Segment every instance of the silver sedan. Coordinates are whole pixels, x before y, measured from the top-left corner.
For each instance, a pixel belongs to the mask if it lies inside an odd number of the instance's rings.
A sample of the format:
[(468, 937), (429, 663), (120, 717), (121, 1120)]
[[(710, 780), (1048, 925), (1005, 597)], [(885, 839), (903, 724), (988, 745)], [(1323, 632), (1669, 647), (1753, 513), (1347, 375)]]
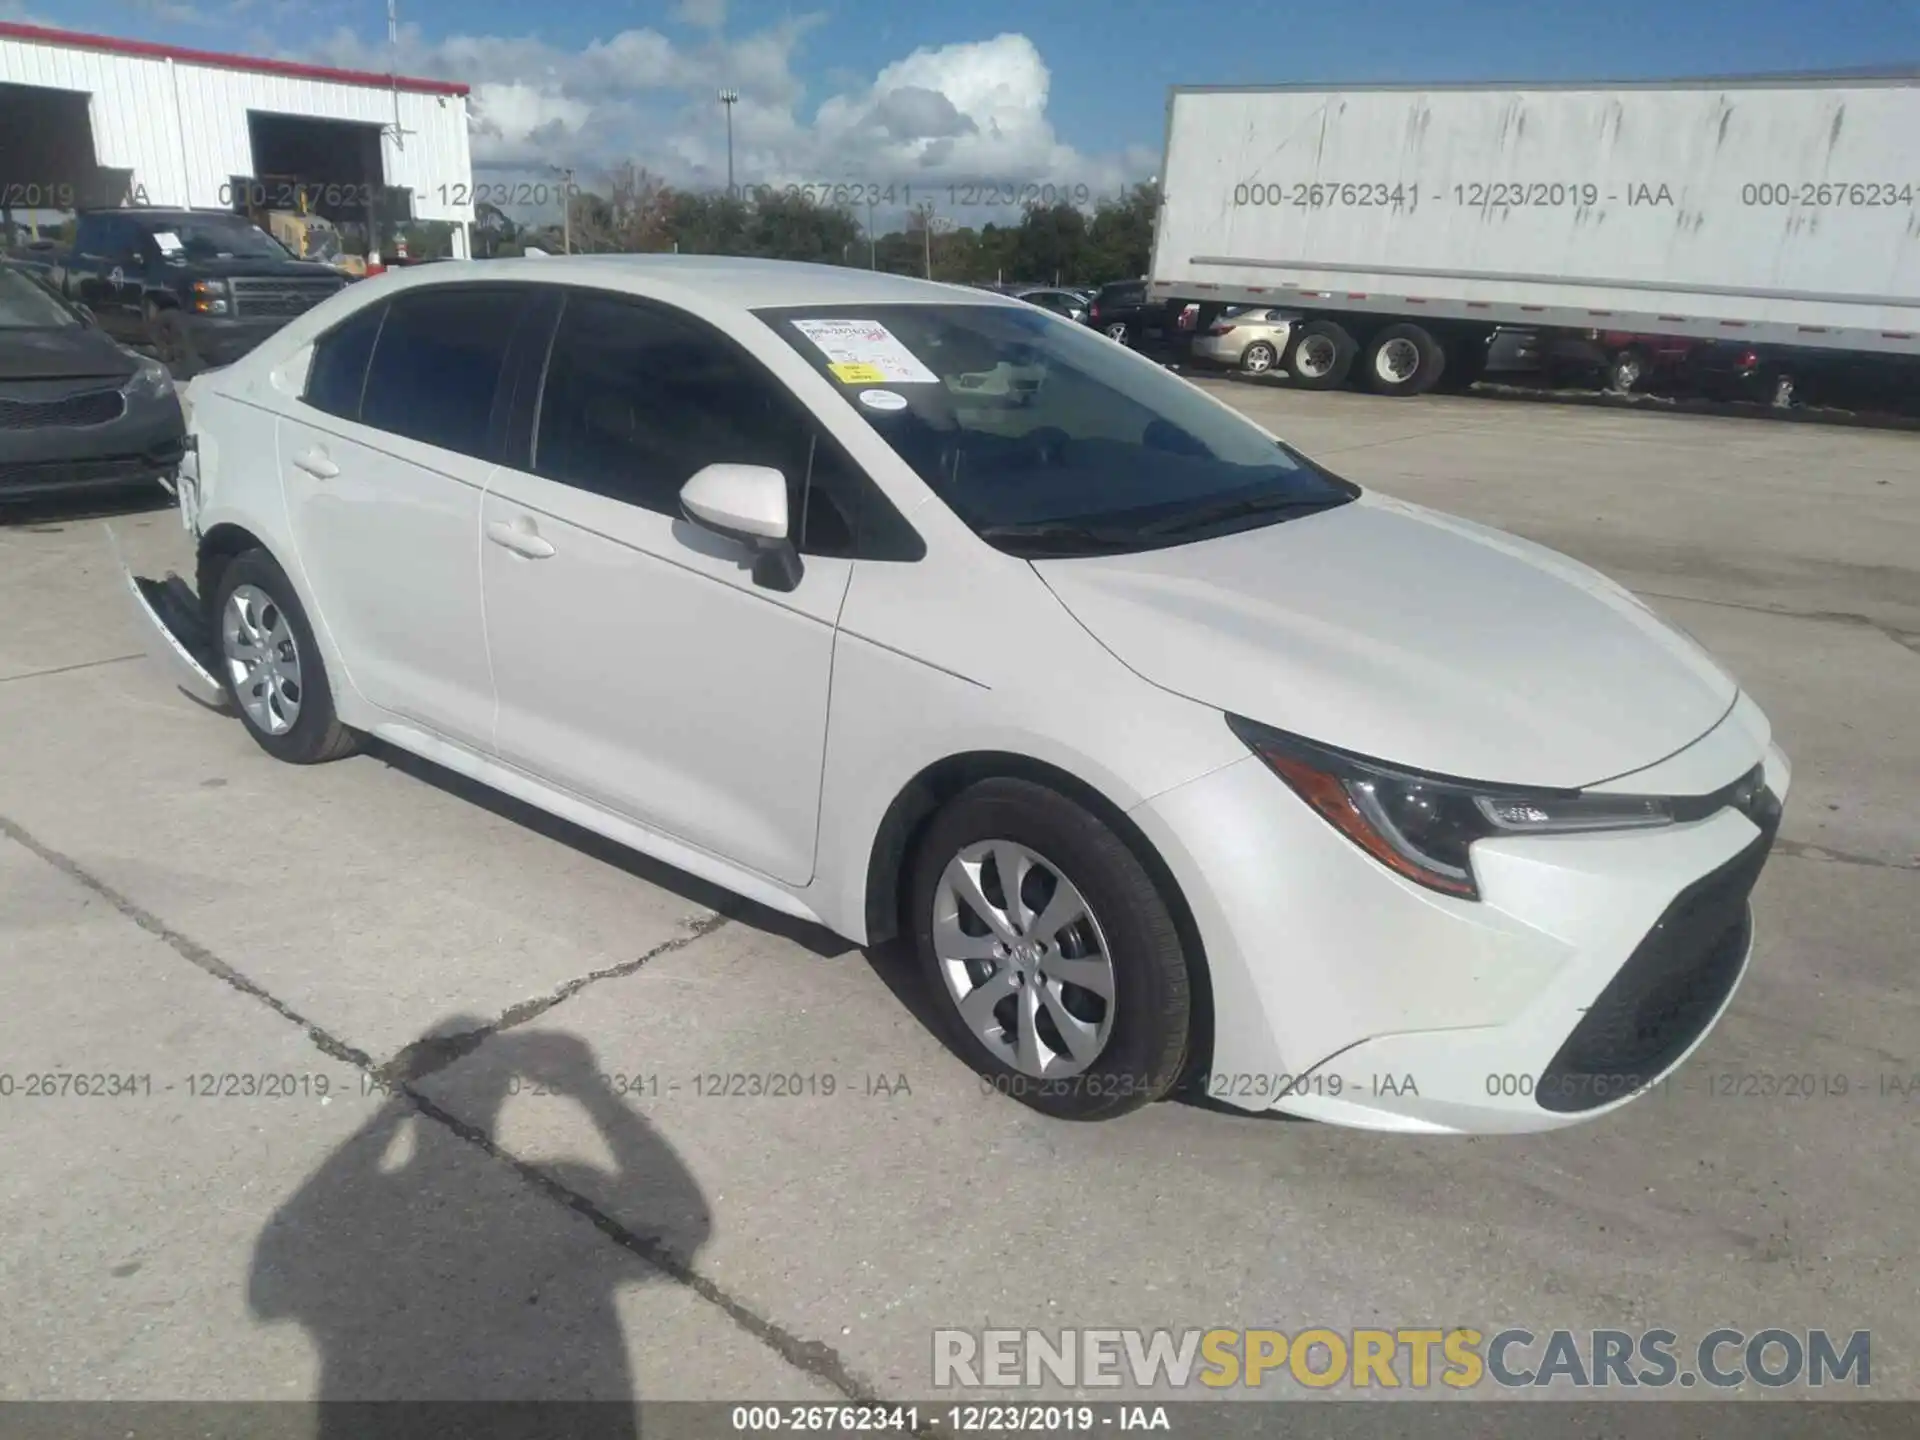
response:
[(1191, 352), (1195, 359), (1238, 368), (1250, 374), (1263, 374), (1276, 370), (1286, 352), (1291, 329), (1300, 317), (1283, 311), (1261, 308), (1235, 307), (1224, 310), (1204, 333), (1195, 337)]

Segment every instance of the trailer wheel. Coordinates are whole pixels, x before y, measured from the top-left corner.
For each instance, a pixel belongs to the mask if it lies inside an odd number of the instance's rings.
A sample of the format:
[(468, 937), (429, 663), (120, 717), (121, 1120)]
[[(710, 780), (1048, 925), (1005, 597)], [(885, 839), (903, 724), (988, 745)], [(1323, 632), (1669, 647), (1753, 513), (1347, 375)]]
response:
[(1605, 375), (1606, 388), (1612, 393), (1623, 394), (1631, 393), (1646, 377), (1650, 363), (1644, 350), (1636, 346), (1629, 346), (1614, 354), (1608, 362)]
[(1341, 325), (1331, 321), (1312, 321), (1296, 329), (1288, 343), (1284, 366), (1296, 386), (1312, 390), (1332, 390), (1345, 384), (1358, 348), (1353, 338)]
[(1441, 377), (1446, 365), (1445, 351), (1429, 332), (1417, 325), (1399, 324), (1386, 327), (1373, 336), (1367, 347), (1364, 371), (1370, 388), (1379, 394), (1396, 397), (1415, 396), (1431, 390)]

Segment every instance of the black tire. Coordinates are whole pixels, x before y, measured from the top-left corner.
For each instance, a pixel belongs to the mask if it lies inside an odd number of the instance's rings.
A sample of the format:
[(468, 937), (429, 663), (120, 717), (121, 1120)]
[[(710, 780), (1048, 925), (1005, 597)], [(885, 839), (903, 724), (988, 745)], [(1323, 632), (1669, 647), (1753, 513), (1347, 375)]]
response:
[(146, 318), (147, 336), (157, 358), (164, 364), (175, 382), (183, 382), (198, 374), (205, 368), (191, 330), (177, 309), (149, 307)]
[[(281, 567), (265, 550), (256, 548), (237, 555), (220, 573), (208, 602), (208, 617), (219, 664), (219, 675), (229, 700), (251, 737), (269, 754), (290, 764), (316, 764), (344, 757), (355, 750), (359, 736), (338, 721), (322, 655), (295, 591)], [(289, 729), (279, 734), (271, 733), (257, 722), (242, 699), (222, 649), (229, 599), (244, 584), (263, 593), (291, 631), (299, 666), (298, 710)]]
[(1609, 358), (1604, 377), (1605, 388), (1611, 393), (1626, 394), (1633, 392), (1647, 377), (1650, 369), (1650, 360), (1645, 351), (1636, 346), (1628, 346)]
[[(1179, 1081), (1187, 1059), (1193, 1001), (1187, 960), (1167, 903), (1133, 851), (1104, 823), (1061, 793), (1031, 781), (998, 777), (975, 784), (951, 800), (930, 822), (916, 849), (909, 885), (909, 917), (916, 955), (929, 995), (956, 1049), (989, 1085), (1056, 1119), (1089, 1120), (1112, 1119), (1164, 1097)], [(935, 895), (947, 866), (965, 847), (986, 840), (1008, 840), (1028, 849), (1076, 886), (1099, 925), (1114, 978), (1111, 1025), (1104, 1047), (1080, 1074), (1056, 1080), (1031, 1078), (1006, 1062), (968, 1027), (948, 987), (934, 949)]]
[(1102, 323), (1101, 330), (1110, 339), (1124, 346), (1130, 346), (1132, 342), (1132, 332), (1130, 324), (1124, 321)]
[[(1342, 326), (1333, 321), (1315, 320), (1298, 327), (1289, 337), (1284, 366), (1293, 384), (1300, 388), (1312, 390), (1334, 390), (1344, 385), (1351, 371), (1358, 348), (1353, 336)], [(1302, 348), (1307, 350), (1307, 373), (1303, 373)]]
[[(1384, 396), (1407, 397), (1424, 394), (1438, 384), (1446, 366), (1446, 352), (1430, 332), (1416, 324), (1397, 324), (1388, 326), (1375, 333), (1368, 342), (1362, 368), (1369, 389)], [(1414, 358), (1413, 368), (1396, 380), (1389, 369), (1390, 358), (1404, 353), (1410, 345)]]
[(1446, 393), (1464, 393), (1475, 383), (1485, 377), (1491, 336), (1482, 332), (1462, 332), (1447, 336), (1444, 343), (1445, 361), (1442, 374), (1435, 388)]
[(1243, 372), (1250, 374), (1269, 374), (1278, 364), (1278, 355), (1274, 345), (1265, 341), (1255, 341), (1246, 348), (1240, 359), (1240, 367)]

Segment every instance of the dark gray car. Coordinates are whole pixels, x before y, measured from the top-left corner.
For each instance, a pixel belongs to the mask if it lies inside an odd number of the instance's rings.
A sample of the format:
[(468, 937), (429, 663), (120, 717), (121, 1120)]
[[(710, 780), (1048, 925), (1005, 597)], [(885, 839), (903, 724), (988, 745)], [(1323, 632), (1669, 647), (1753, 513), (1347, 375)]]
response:
[(89, 315), (68, 303), (24, 268), (0, 263), (0, 501), (136, 485), (170, 476), (178, 467), (184, 441), (184, 417), (174, 386), (163, 366), (128, 351), (103, 332)]

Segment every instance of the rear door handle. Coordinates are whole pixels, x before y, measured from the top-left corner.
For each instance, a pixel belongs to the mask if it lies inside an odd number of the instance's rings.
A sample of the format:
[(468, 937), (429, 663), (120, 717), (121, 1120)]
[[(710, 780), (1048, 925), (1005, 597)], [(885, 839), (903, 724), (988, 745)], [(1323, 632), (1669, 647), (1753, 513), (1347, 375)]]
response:
[(329, 479), (339, 476), (339, 469), (322, 450), (315, 448), (299, 452), (293, 458), (293, 462), (296, 467), (320, 479)]
[(492, 521), (487, 524), (486, 531), (489, 540), (527, 558), (546, 558), (556, 554), (555, 547), (532, 529), (532, 522), (524, 519), (517, 525), (502, 521)]

